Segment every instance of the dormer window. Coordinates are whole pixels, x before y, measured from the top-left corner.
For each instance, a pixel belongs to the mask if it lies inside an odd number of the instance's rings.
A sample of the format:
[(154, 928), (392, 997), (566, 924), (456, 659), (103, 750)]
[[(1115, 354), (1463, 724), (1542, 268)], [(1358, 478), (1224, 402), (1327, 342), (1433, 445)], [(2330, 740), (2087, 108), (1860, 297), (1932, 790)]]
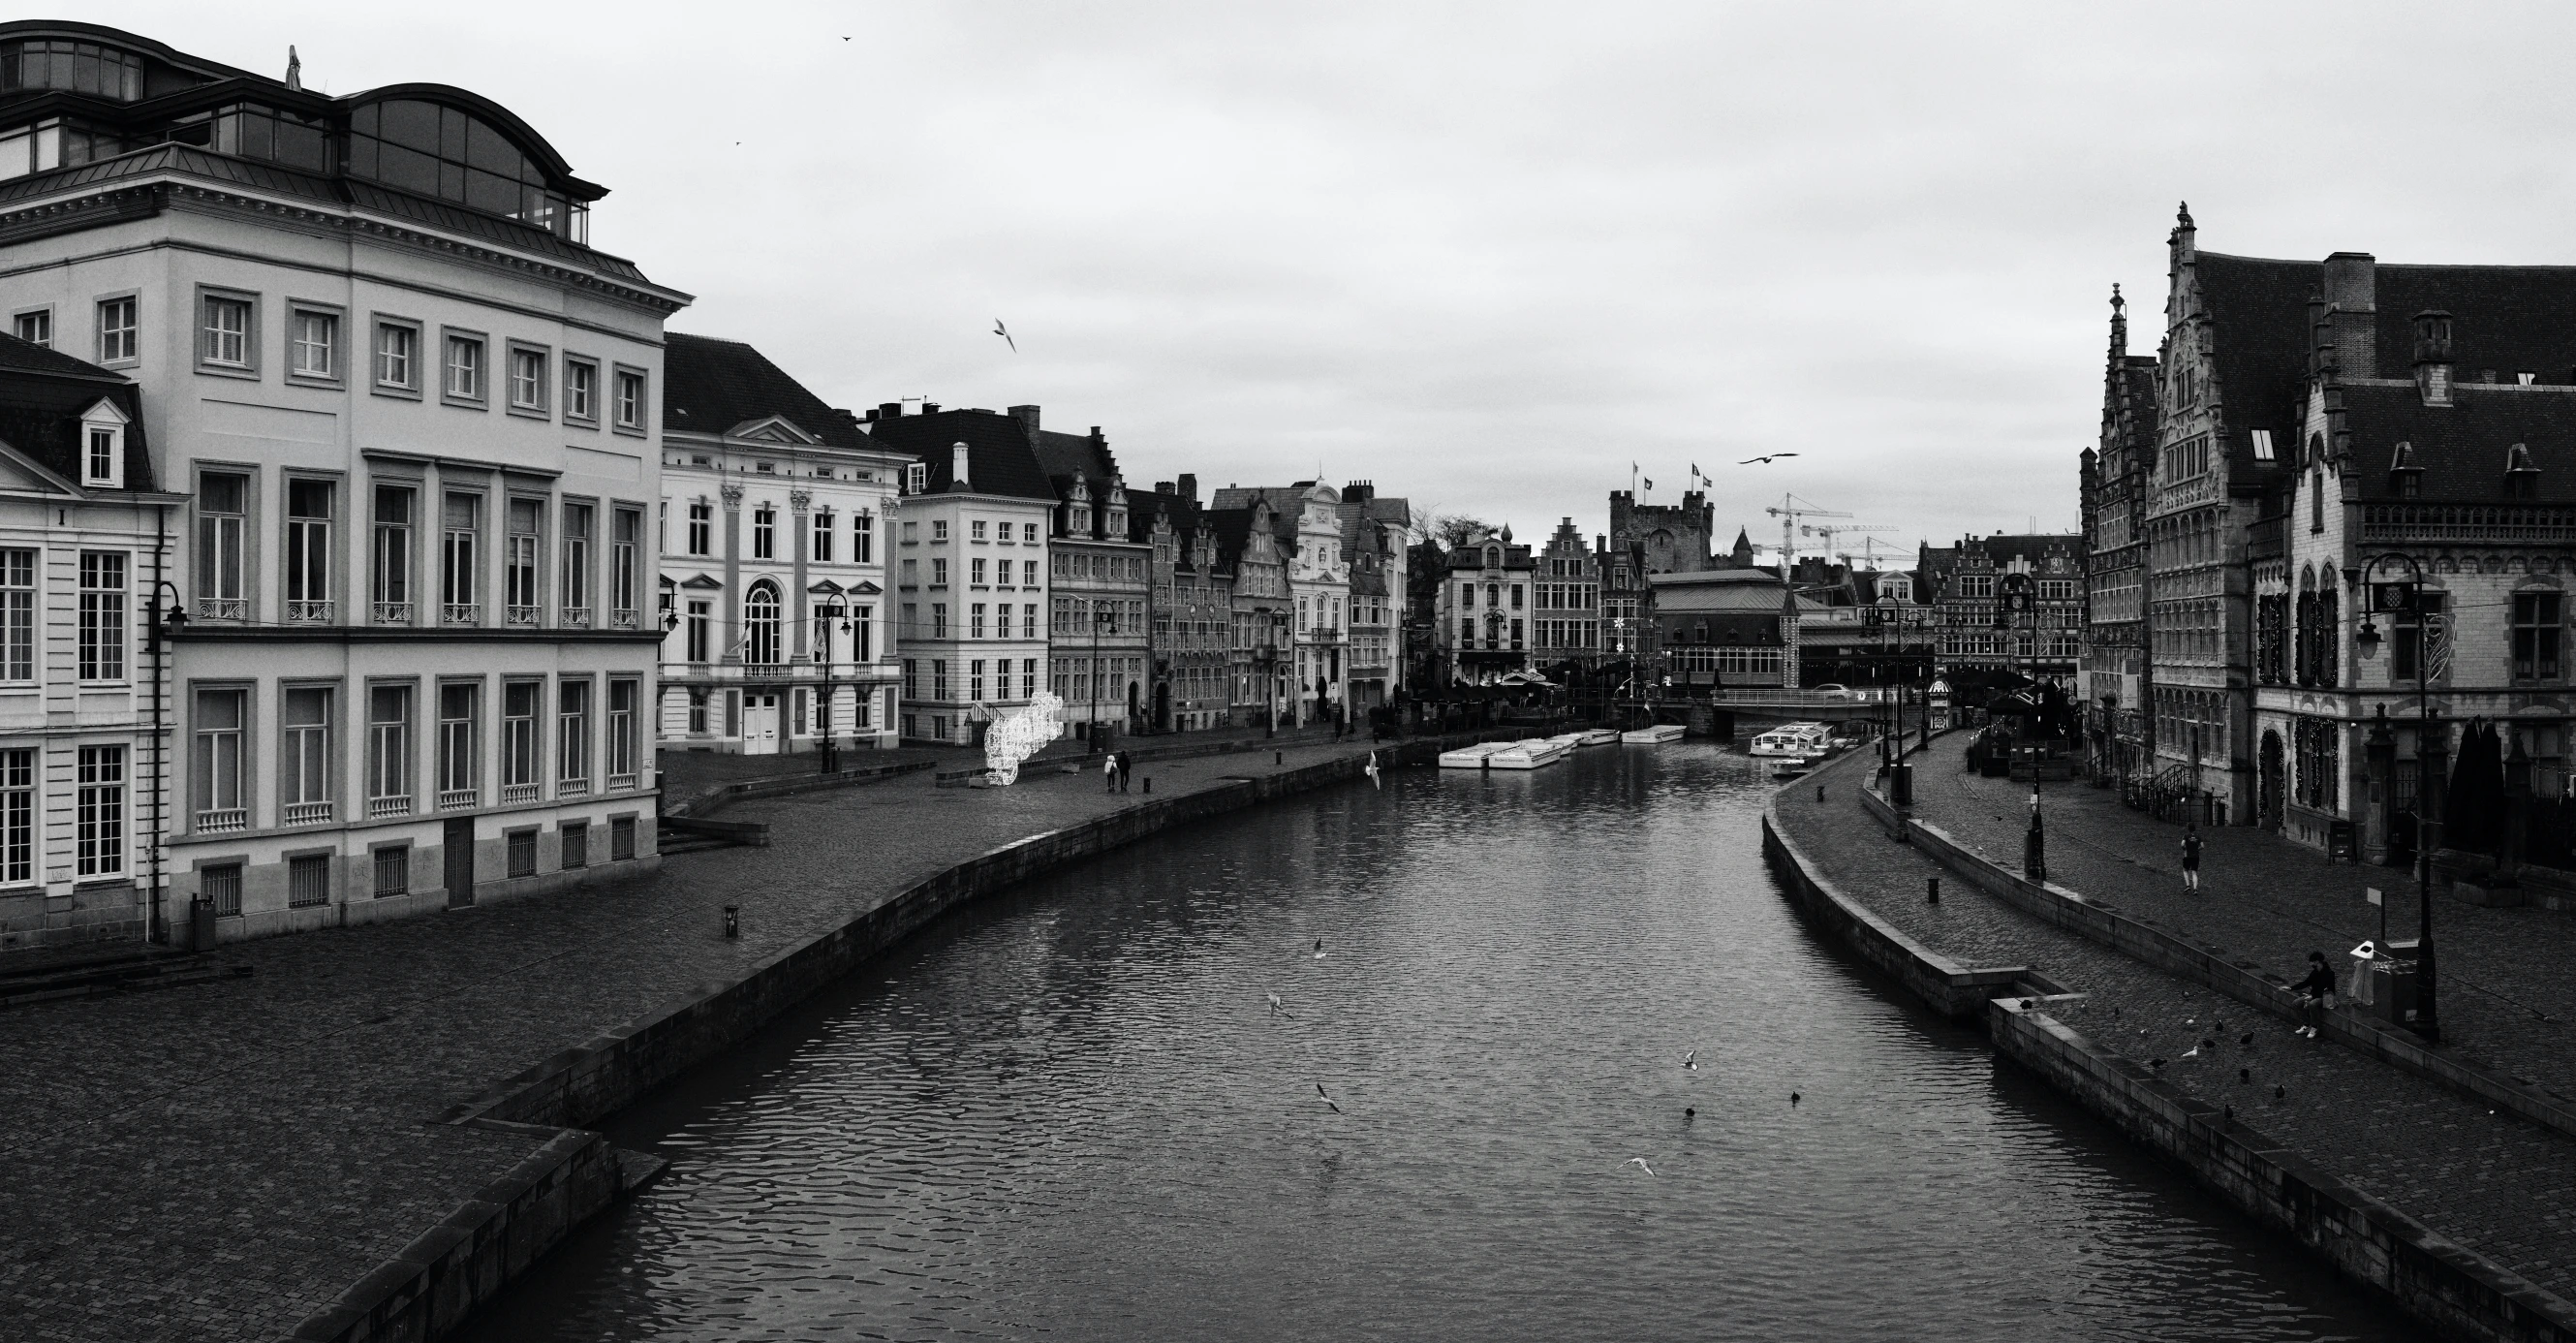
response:
[(2390, 469), (2392, 491), (2400, 498), (2410, 499), (2420, 497), (2422, 471), (2419, 466), (2411, 442), (2401, 441), (2395, 446)]
[(903, 493), (907, 495), (919, 495), (927, 492), (927, 467), (925, 463), (916, 462), (906, 465), (903, 480)]
[(2509, 446), (2506, 467), (2507, 498), (2528, 499), (2535, 497), (2539, 471), (2526, 444), (2516, 443)]
[(1485, 568), (1498, 568), (1502, 567), (1501, 551), (1499, 547), (1487, 547), (1485, 554)]
[(80, 462), (81, 483), (87, 487), (124, 488), (123, 472), (125, 437), (129, 421), (122, 411), (110, 401), (103, 400), (93, 405), (82, 417), (80, 436), (81, 453)]
[(2531, 386), (2536, 384), (2537, 373), (2533, 371), (2516, 371), (2516, 386)]
[(2266, 428), (2255, 428), (2250, 431), (2251, 436), (2253, 460), (2267, 462), (2277, 460), (2277, 456), (2272, 431)]

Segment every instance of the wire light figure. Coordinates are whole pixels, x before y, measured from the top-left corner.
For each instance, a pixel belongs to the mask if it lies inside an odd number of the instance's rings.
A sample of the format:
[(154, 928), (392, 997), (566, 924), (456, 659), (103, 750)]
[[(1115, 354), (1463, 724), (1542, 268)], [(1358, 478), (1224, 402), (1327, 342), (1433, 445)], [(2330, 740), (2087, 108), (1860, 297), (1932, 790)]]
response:
[(988, 770), (987, 781), (994, 786), (1008, 786), (1016, 782), (1020, 765), (1057, 737), (1064, 702), (1051, 691), (1039, 691), (1025, 708), (998, 721), (987, 732), (985, 740)]

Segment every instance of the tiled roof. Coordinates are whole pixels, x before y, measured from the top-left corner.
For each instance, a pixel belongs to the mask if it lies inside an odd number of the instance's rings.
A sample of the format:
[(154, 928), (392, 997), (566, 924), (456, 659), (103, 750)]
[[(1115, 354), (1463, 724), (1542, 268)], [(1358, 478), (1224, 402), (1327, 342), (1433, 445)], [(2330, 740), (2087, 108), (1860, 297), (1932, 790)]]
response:
[(666, 344), (662, 402), (665, 428), (718, 435), (745, 423), (777, 415), (833, 447), (864, 448), (871, 442), (848, 411), (833, 409), (747, 343), (669, 331)]
[(2413, 383), (2345, 384), (2346, 427), (2351, 431), (2352, 467), (2364, 501), (2388, 501), (2398, 498), (2391, 467), (2397, 442), (2411, 443), (2413, 462), (2422, 470), (2420, 499), (2430, 502), (2506, 502), (2506, 460), (2512, 444), (2525, 443), (2538, 473), (2531, 498), (2539, 502), (2576, 503), (2576, 387), (2465, 384), (2454, 388), (2454, 404), (2444, 407), (2424, 406)]
[(2256, 463), (2250, 449), (2250, 428), (2293, 426), (2299, 424), (2312, 337), (2308, 324), (2307, 298), (2323, 289), (2323, 263), (2240, 257), (2204, 251), (2197, 253), (2195, 269), (2204, 312), (2213, 322), (2212, 357), (2225, 406), (2232, 473), (2272, 469), (2277, 463)]
[(1108, 450), (1105, 440), (1039, 428), (1031, 432), (1032, 448), (1041, 467), (1060, 489), (1078, 472), (1096, 487), (1121, 474), (1113, 456)]
[(954, 410), (878, 419), (869, 424), (869, 435), (877, 445), (911, 455), (927, 464), (930, 492), (945, 492), (952, 487), (953, 443), (969, 444), (970, 490), (977, 493), (1041, 500), (1052, 505), (1058, 498), (1032, 451), (1027, 432), (1016, 418), (983, 410)]
[(84, 446), (80, 416), (103, 399), (111, 400), (126, 416), (124, 477), (128, 491), (149, 492), (156, 489), (141, 412), (139, 388), (120, 375), (53, 350), (0, 333), (0, 440), (65, 480), (80, 480)]

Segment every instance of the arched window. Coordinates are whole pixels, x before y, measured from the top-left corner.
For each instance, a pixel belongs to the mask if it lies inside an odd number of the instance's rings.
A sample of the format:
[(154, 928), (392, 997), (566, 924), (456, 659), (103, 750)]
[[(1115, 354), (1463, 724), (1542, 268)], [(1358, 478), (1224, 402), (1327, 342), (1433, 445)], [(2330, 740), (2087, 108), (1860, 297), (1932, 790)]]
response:
[(769, 580), (763, 579), (754, 583), (745, 597), (745, 662), (756, 665), (770, 665), (780, 662), (780, 599), (778, 587)]

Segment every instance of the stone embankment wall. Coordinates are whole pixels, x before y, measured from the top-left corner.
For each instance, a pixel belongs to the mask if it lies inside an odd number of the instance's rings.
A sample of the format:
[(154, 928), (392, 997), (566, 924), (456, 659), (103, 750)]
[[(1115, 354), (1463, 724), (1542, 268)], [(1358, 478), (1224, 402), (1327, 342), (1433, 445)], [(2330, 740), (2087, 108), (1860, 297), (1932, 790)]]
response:
[[(717, 982), (528, 1069), (431, 1121), (523, 1132), (546, 1139), (512, 1174), (303, 1323), (294, 1338), (312, 1343), (412, 1343), (444, 1337), (583, 1221), (610, 1206), (624, 1190), (619, 1155), (601, 1135), (577, 1126), (597, 1122), (738, 1042), (783, 1011), (959, 905), (1068, 865), (1193, 822), (1363, 777), (1369, 753), (1353, 742), (1354, 754), (1310, 765), (1246, 776), (1219, 786), (1140, 802), (1081, 824), (1030, 836), (958, 864), (872, 903), (854, 890), (852, 919), (766, 959), (741, 976)], [(1434, 765), (1439, 752), (1477, 742), (1545, 735), (1523, 726), (1377, 746), (1382, 766)], [(1248, 758), (1246, 771), (1271, 767)]]
[[(2267, 1227), (2286, 1234), (2348, 1277), (2375, 1287), (2443, 1338), (2495, 1343), (2576, 1343), (2576, 1313), (2563, 1301), (2306, 1161), (2299, 1153), (2157, 1080), (2149, 1068), (2096, 1044), (2047, 1012), (2053, 998), (2074, 996), (2023, 969), (1967, 970), (1914, 942), (1827, 881), (1778, 827), (1776, 803), (1763, 818), (1765, 853), (1792, 898), (1834, 936), (1946, 1017), (1981, 1019), (1997, 1052), (2029, 1069)], [(1897, 839), (1916, 844), (1948, 870), (2029, 912), (2270, 1011), (2286, 1010), (2278, 982), (2066, 891), (2004, 871), (1933, 827), (1913, 821), (1863, 785), (1863, 804)], [(1848, 776), (1828, 786), (1862, 783)]]

